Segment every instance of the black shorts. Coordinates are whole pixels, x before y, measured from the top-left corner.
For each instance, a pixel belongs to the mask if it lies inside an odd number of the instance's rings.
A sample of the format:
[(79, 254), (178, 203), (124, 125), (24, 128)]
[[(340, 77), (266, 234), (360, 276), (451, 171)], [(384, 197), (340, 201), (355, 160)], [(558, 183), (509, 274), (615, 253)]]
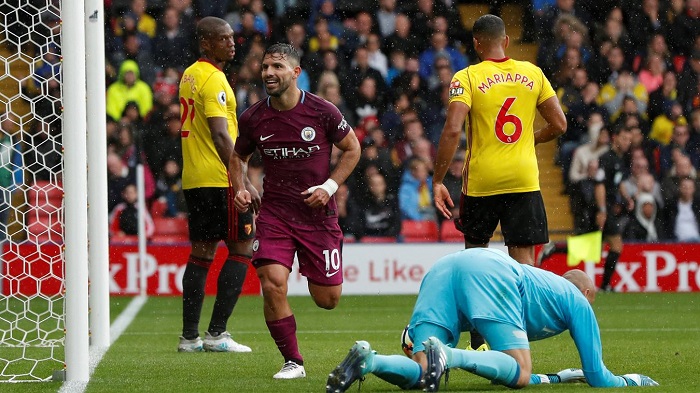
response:
[(506, 246), (528, 246), (547, 243), (549, 241), (547, 219), (542, 197), (539, 191), (531, 192), (504, 194), (482, 197), (474, 197), (462, 195), (460, 202), (460, 217), (455, 221), (455, 225), (465, 236), (466, 241), (474, 245), (485, 244), (489, 242), (499, 222)]
[(190, 241), (246, 241), (254, 238), (254, 219), (253, 214), (250, 210), (244, 213), (238, 212), (233, 203), (234, 194), (231, 188), (215, 188), (197, 188), (184, 190), (188, 211), (189, 235)]

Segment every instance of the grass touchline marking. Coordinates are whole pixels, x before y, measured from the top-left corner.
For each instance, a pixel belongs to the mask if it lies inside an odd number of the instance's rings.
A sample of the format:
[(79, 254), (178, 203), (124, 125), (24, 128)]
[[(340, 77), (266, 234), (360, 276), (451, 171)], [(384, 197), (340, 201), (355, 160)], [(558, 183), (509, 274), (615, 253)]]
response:
[[(146, 296), (136, 296), (123, 311), (114, 321), (111, 325), (110, 330), (110, 345), (114, 343), (119, 338), (132, 322), (148, 299)], [(95, 347), (91, 346), (89, 350), (89, 375), (91, 376), (98, 365), (109, 348), (107, 347)], [(89, 381), (65, 381), (57, 393), (83, 393), (85, 390)]]

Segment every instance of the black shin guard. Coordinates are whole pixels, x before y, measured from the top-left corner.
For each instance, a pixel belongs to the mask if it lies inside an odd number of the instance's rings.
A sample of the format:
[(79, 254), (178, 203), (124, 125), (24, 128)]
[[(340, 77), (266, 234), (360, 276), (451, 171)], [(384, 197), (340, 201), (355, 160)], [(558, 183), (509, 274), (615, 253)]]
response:
[(604, 271), (600, 288), (606, 290), (608, 289), (612, 276), (615, 270), (615, 268), (621, 254), (610, 250), (606, 258), (604, 267)]

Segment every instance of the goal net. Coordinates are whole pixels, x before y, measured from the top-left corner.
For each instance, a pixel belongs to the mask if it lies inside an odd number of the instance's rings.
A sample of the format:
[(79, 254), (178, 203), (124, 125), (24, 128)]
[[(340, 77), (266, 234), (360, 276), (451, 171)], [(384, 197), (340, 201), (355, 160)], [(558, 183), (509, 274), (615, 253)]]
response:
[(60, 2), (56, 0), (0, 0), (0, 81), (0, 240), (2, 247), (0, 266), (0, 382), (48, 381), (56, 371), (63, 370), (65, 358), (63, 258), (63, 194), (62, 113), (61, 52), (60, 37), (61, 21)]

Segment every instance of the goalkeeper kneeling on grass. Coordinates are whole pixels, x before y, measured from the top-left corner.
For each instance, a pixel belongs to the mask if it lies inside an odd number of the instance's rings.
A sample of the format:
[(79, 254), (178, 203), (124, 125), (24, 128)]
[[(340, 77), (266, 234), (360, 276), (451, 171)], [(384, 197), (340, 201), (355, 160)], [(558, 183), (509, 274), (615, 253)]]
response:
[[(335, 393), (344, 392), (356, 381), (371, 373), (403, 389), (422, 388), (429, 392), (439, 391), (442, 375), (447, 380), (449, 369), (459, 368), (511, 388), (520, 388), (533, 384), (585, 381), (593, 387), (656, 386), (655, 380), (640, 374), (613, 375), (603, 363), (599, 326), (591, 305), (595, 298), (595, 286), (588, 276), (580, 270), (572, 270), (561, 276), (527, 265), (520, 264), (504, 253), (494, 249), (474, 248), (450, 254), (437, 261), (423, 279), (406, 334), (415, 344), (412, 349), (412, 360), (400, 355), (385, 356), (377, 354), (366, 341), (357, 341), (346, 357), (329, 375), (325, 391)], [(533, 374), (529, 342), (554, 336), (568, 330), (578, 350), (582, 369), (567, 369), (555, 374)], [(491, 350), (479, 351), (456, 349), (461, 333), (477, 329), (489, 344)]]

